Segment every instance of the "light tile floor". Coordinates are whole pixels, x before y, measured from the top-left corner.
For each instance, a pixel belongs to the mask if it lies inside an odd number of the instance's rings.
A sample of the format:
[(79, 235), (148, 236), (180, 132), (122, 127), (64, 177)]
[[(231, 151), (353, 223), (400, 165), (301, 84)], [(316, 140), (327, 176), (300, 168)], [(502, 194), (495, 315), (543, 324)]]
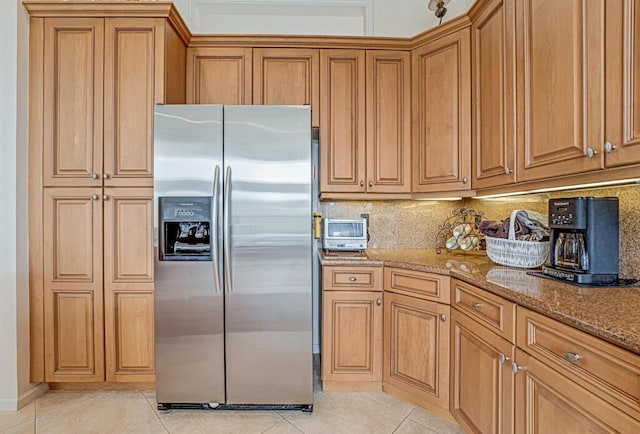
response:
[(405, 402), (383, 392), (316, 392), (313, 412), (286, 411), (179, 410), (157, 411), (154, 391), (134, 392), (117, 392), (113, 391), (85, 392), (60, 391), (47, 393), (17, 412), (0, 412), (0, 433), (14, 434), (33, 433), (134, 433), (139, 434), (154, 433), (260, 433), (277, 434), (300, 433), (390, 433), (407, 434), (416, 433), (463, 434), (460, 427), (411, 404)]

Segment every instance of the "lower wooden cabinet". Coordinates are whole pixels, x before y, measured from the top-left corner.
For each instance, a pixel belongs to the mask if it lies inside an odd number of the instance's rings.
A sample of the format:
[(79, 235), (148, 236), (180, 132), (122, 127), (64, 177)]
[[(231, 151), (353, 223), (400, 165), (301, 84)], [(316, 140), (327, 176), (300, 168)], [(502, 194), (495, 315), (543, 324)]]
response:
[(449, 360), (450, 306), (390, 292), (385, 292), (384, 303), (384, 364), (383, 389), (401, 398), (426, 407), (437, 406), (448, 410), (449, 400)]
[(382, 370), (382, 314), (381, 267), (331, 267), (325, 266), (323, 270), (322, 376), (324, 390), (381, 390)]
[(601, 398), (597, 392), (580, 386), (555, 370), (521, 350), (517, 348), (516, 359), (519, 370), (515, 377), (516, 385), (515, 414), (515, 433), (561, 434), (574, 433), (640, 433), (640, 422)]
[(511, 362), (514, 356), (515, 346), (497, 334), (484, 327), (463, 313), (452, 308), (451, 315), (451, 353), (450, 410), (455, 419), (467, 432), (482, 433), (513, 433), (514, 375), (511, 368)]

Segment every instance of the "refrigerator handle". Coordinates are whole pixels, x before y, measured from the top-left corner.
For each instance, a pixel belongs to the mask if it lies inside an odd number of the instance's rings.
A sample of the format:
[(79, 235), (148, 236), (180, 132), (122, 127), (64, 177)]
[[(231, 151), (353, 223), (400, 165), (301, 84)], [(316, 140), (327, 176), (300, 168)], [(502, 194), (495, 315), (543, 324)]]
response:
[(224, 259), (225, 281), (225, 285), (228, 293), (231, 293), (233, 289), (231, 274), (231, 253), (230, 218), (231, 180), (232, 171), (231, 166), (227, 166), (225, 182), (224, 203), (224, 232), (223, 236), (224, 240)]
[(216, 293), (220, 293), (220, 286), (221, 288), (220, 279), (219, 263), (218, 248), (218, 235), (219, 197), (220, 171), (220, 166), (216, 165), (214, 172), (213, 197), (212, 221), (213, 233), (211, 237), (212, 239), (212, 257), (214, 277), (215, 291)]

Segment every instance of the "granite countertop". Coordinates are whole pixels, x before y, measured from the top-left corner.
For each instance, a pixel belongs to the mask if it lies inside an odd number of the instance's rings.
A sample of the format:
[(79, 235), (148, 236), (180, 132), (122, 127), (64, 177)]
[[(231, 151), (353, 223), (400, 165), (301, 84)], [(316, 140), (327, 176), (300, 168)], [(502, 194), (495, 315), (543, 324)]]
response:
[(322, 265), (376, 266), (383, 265), (451, 276), (479, 287), (521, 305), (636, 353), (640, 355), (640, 284), (631, 287), (619, 288), (600, 287), (596, 288), (581, 287), (545, 278), (528, 275), (526, 269), (498, 266), (482, 254), (458, 254), (444, 252), (438, 255), (435, 250), (417, 249), (368, 249), (364, 259), (330, 258), (321, 255)]

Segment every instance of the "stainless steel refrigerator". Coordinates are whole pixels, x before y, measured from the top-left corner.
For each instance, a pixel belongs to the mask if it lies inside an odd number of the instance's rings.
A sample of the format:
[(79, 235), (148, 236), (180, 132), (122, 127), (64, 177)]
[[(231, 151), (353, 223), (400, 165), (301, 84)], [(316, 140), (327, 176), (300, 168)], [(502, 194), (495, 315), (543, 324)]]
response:
[(312, 409), (313, 387), (312, 347), (312, 239), (311, 131), (310, 109), (306, 106), (156, 105), (154, 118), (155, 300), (156, 395), (159, 408), (199, 407), (206, 408), (243, 408), (247, 406)]

